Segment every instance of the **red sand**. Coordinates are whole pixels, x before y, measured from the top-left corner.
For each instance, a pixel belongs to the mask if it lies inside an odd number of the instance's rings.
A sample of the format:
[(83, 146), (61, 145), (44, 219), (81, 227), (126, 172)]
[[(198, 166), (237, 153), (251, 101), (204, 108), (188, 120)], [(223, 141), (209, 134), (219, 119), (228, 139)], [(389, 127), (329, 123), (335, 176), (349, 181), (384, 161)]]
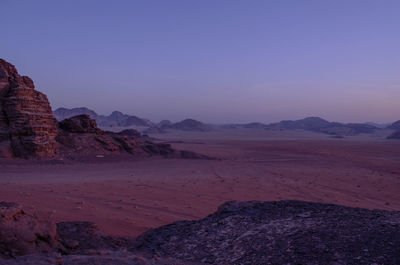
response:
[(19, 202), (28, 210), (44, 213), (56, 221), (94, 221), (104, 232), (116, 235), (128, 235), (135, 236), (151, 228), (170, 223), (177, 220), (199, 219), (211, 213), (222, 203), (231, 200), (273, 200), (294, 199), (330, 203), (374, 209), (400, 210), (400, 142), (377, 139), (329, 140), (317, 139), (289, 140), (213, 140), (196, 139), (194, 143), (175, 143), (174, 147), (196, 151), (223, 158), (215, 161), (201, 160), (183, 160), (154, 158), (138, 160), (126, 159), (119, 162), (107, 162), (109, 158), (92, 158), (92, 162), (57, 164), (20, 161), (0, 161), (0, 200)]

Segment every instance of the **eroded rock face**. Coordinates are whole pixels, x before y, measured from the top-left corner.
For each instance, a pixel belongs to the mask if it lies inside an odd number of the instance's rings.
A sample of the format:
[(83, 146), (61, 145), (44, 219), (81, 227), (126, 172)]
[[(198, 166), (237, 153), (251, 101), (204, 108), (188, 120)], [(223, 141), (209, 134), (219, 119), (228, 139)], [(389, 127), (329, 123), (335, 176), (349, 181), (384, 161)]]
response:
[(42, 93), (35, 90), (33, 81), (28, 77), (19, 75), (16, 69), (12, 64), (0, 59), (0, 142), (8, 141), (14, 156), (26, 158), (29, 157), (54, 157), (57, 152), (57, 145), (55, 138), (58, 132), (57, 123), (54, 117), (47, 97)]
[(56, 226), (45, 220), (39, 220), (36, 216), (26, 213), (18, 204), (5, 202), (0, 202), (0, 257), (8, 258), (35, 253), (40, 253), (53, 252), (58, 246), (58, 241), (56, 230)]
[(138, 238), (136, 250), (146, 252), (151, 252), (153, 256), (170, 257), (192, 262), (200, 262), (208, 264), (381, 264), (400, 264), (400, 212), (393, 212), (345, 207), (341, 206), (297, 201), (280, 201), (278, 202), (233, 202), (222, 205), (217, 212), (199, 221), (183, 221), (151, 230)]
[(97, 125), (95, 120), (90, 118), (90, 116), (86, 114), (85, 114), (74, 116), (72, 117), (64, 120), (59, 123), (59, 127), (64, 130), (71, 133), (97, 133), (101, 131), (102, 130), (98, 129)]
[(98, 128), (95, 120), (90, 118), (88, 115), (78, 115), (65, 120), (59, 123), (60, 131), (56, 139), (59, 144), (60, 142), (60, 152), (68, 157), (68, 154), (71, 154), (70, 159), (74, 156), (83, 156), (93, 154), (101, 155), (128, 154), (138, 156), (159, 155), (165, 157), (175, 157), (178, 153), (167, 144), (159, 144), (149, 141), (148, 137), (140, 134), (138, 131), (130, 129), (118, 133), (110, 132), (106, 132)]

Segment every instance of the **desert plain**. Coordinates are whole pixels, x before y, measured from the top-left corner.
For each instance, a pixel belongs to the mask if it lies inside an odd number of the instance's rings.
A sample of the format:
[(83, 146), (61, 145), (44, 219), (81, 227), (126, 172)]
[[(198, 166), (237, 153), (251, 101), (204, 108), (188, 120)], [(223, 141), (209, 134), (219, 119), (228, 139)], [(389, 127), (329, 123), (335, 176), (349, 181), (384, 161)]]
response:
[(194, 151), (216, 158), (215, 160), (193, 159), (168, 159), (159, 157), (143, 158), (134, 158), (130, 156), (109, 156), (100, 154), (83, 158), (78, 161), (41, 161), (17, 159), (0, 161), (0, 201), (10, 201), (20, 203), (26, 210), (57, 222), (66, 221), (94, 221), (102, 232), (116, 236), (136, 236), (150, 229), (179, 220), (194, 220), (202, 218), (215, 211), (219, 205), (227, 201), (272, 200), (299, 200), (328, 203), (372, 209), (400, 210), (400, 141), (384, 139), (382, 132), (372, 135), (347, 137), (343, 139), (335, 139), (323, 134), (301, 131), (271, 131), (243, 129), (205, 132), (183, 132), (171, 131), (164, 134), (152, 135), (157, 141), (171, 143), (174, 148)]

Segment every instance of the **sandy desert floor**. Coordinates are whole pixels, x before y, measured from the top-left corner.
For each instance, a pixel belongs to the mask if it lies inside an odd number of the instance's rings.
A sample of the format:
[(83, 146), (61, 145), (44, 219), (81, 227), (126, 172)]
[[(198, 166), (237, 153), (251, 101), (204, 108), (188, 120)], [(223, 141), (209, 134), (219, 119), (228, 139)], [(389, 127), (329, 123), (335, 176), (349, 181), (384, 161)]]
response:
[(176, 221), (202, 218), (216, 210), (221, 203), (231, 200), (283, 200), (292, 199), (330, 203), (374, 209), (400, 210), (400, 141), (389, 141), (380, 136), (372, 137), (352, 137), (345, 139), (331, 139), (324, 135), (304, 134), (291, 134), (281, 137), (276, 133), (272, 135), (250, 135), (243, 132), (237, 132), (233, 134), (209, 132), (211, 133), (186, 133), (157, 135), (177, 148), (190, 150), (220, 158), (219, 160), (187, 160), (154, 158), (144, 159), (95, 157), (86, 162), (38, 162), (14, 160), (10, 161), (0, 161), (0, 200), (19, 202), (29, 211), (35, 211), (56, 221), (94, 221), (104, 232), (114, 235), (135, 236), (149, 229)]

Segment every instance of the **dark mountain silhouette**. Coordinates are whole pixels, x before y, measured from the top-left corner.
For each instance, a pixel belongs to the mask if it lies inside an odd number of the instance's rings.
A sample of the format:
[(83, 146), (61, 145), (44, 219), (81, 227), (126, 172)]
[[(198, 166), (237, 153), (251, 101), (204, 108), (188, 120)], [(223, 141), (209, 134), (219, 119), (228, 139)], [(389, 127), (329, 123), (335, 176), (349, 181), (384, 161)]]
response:
[(143, 132), (145, 133), (151, 134), (154, 133), (166, 133), (166, 130), (173, 130), (190, 131), (194, 131), (203, 132), (212, 130), (212, 127), (201, 122), (193, 119), (186, 119), (184, 120), (176, 123), (172, 123), (172, 122), (168, 120), (164, 120), (157, 124), (157, 125), (149, 127), (148, 129)]
[(207, 131), (211, 130), (211, 127), (199, 121), (192, 119), (185, 119), (185, 120), (175, 123), (172, 124), (168, 126), (166, 125), (162, 128), (165, 129), (172, 129), (186, 131)]
[(157, 127), (162, 128), (167, 128), (173, 124), (170, 120), (164, 120), (160, 121), (157, 125)]
[(389, 129), (400, 130), (400, 120), (397, 121), (393, 123), (387, 127)]
[(317, 117), (310, 117), (299, 120), (286, 120), (276, 123), (266, 125), (265, 129), (272, 130), (304, 130), (316, 132), (324, 133), (332, 135), (354, 135), (362, 133), (371, 133), (378, 129), (380, 129), (372, 125), (358, 123), (354, 123), (344, 124), (336, 122), (330, 122), (321, 118)]
[[(376, 126), (372, 123), (348, 123), (330, 122), (319, 117), (309, 117), (298, 120), (284, 120), (276, 123), (266, 124), (255, 122), (243, 124), (229, 124), (218, 126), (212, 126), (193, 119), (186, 119), (182, 121), (174, 123), (168, 120), (163, 120), (157, 124), (152, 123), (150, 120), (144, 119), (131, 115), (125, 114), (119, 111), (112, 112), (109, 116), (99, 115), (92, 110), (83, 107), (70, 109), (60, 108), (53, 112), (58, 121), (85, 113), (95, 120), (100, 127), (121, 127), (138, 126), (149, 127), (143, 132), (148, 133), (164, 133), (168, 130), (197, 131), (209, 131), (215, 128), (236, 129), (238, 128), (268, 130), (303, 130), (323, 133), (331, 135), (348, 136), (360, 134), (364, 133), (368, 134), (380, 129), (385, 125)], [(386, 128), (400, 130), (400, 121), (394, 123)]]
[(256, 129), (265, 129), (266, 125), (262, 123), (257, 122), (253, 122), (251, 123), (243, 124), (242, 126), (243, 128)]

